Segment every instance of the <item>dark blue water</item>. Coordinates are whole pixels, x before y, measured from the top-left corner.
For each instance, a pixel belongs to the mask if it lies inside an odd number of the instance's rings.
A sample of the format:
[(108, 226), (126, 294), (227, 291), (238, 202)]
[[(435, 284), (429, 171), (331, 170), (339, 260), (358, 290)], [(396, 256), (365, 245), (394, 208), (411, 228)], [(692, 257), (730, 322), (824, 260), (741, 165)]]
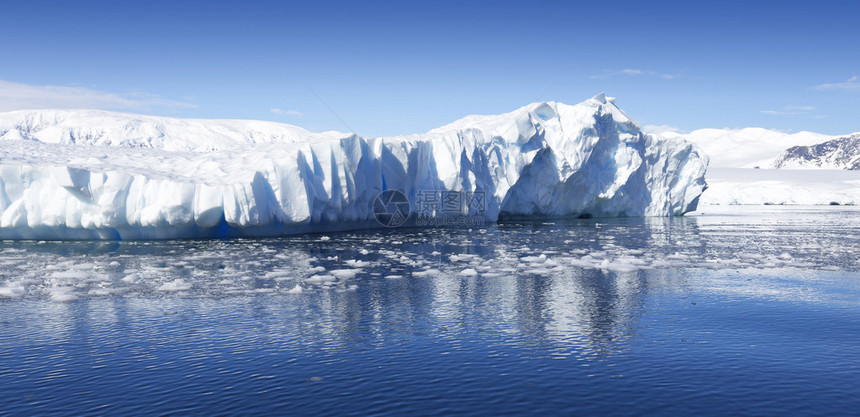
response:
[(766, 212), (738, 212), (673, 219), (588, 220), (491, 226), (479, 229), (389, 230), (265, 240), (99, 244), (12, 242), (0, 243), (0, 414), (7, 415), (537, 415), (854, 415), (860, 408), (860, 244), (860, 229), (854, 209), (770, 209)]

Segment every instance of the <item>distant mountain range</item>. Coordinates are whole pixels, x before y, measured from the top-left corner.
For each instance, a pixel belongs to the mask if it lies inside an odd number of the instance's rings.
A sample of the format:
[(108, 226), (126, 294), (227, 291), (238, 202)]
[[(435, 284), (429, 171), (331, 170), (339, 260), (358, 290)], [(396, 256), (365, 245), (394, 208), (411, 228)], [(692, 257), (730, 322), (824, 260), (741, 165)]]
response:
[(700, 129), (688, 133), (664, 132), (650, 132), (659, 137), (680, 137), (697, 145), (710, 159), (710, 166), (717, 168), (813, 169), (860, 170), (860, 133), (841, 136), (834, 136), (805, 131), (792, 133), (760, 128), (730, 129)]
[(700, 199), (701, 206), (729, 205), (860, 205), (860, 133), (832, 136), (809, 132), (790, 133), (760, 128), (739, 129), (701, 129), (686, 133), (657, 130), (655, 136), (670, 137), (680, 137), (696, 144), (710, 159), (711, 163), (706, 175), (708, 187)]
[(831, 169), (860, 170), (860, 133), (856, 133), (850, 136), (843, 137), (808, 146), (796, 146), (789, 148), (774, 161), (772, 167), (776, 169)]
[(698, 146), (710, 159), (710, 166), (722, 168), (752, 168), (757, 167), (766, 168), (770, 167), (775, 159), (789, 147), (794, 146), (812, 145), (833, 139), (837, 137), (806, 131), (787, 133), (781, 131), (761, 128), (727, 129), (706, 128), (693, 131), (688, 133), (666, 132), (648, 132), (660, 137), (680, 137)]

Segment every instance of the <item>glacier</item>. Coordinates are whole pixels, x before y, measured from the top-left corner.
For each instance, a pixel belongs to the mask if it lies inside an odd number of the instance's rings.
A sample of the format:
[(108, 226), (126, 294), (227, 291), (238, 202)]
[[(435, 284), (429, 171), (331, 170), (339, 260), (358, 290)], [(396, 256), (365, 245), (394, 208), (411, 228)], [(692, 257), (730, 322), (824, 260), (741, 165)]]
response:
[(378, 227), (372, 203), (383, 190), (399, 190), (414, 207), (422, 193), (479, 193), (486, 198), (482, 207), (462, 206), (458, 211), (432, 214), (497, 221), (508, 218), (606, 217), (611, 216), (676, 216), (695, 210), (704, 189), (708, 158), (693, 145), (682, 140), (648, 135), (609, 98), (601, 94), (574, 106), (553, 102), (534, 103), (503, 115), (471, 116), (420, 135), (374, 138), (339, 132), (316, 133), (285, 124), (258, 121), (180, 119), (89, 110), (31, 110), (0, 113), (0, 239), (103, 239), (112, 240), (255, 237)]

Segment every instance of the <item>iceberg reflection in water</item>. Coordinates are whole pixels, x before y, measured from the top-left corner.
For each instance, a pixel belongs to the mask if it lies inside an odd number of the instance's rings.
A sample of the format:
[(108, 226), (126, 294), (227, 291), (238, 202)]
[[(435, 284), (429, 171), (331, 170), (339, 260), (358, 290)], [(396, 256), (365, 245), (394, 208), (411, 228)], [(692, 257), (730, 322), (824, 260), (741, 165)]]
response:
[(850, 220), (858, 214), (855, 208), (722, 208), (720, 213), (683, 218), (586, 220), (502, 224), (472, 229), (401, 229), (257, 240), (84, 243), (0, 243), (0, 397), (4, 410), (14, 414), (151, 413), (427, 414), (564, 413), (623, 414), (846, 413), (860, 405), (854, 390), (858, 376), (860, 266), (860, 229)]

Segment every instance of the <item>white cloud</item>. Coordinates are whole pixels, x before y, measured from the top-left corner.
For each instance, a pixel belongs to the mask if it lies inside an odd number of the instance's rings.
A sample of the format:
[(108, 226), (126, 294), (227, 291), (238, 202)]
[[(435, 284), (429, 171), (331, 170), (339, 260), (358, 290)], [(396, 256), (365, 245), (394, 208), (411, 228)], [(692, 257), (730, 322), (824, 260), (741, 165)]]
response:
[(805, 112), (812, 111), (816, 109), (814, 106), (786, 106), (785, 109), (789, 111), (801, 111)]
[(777, 116), (796, 115), (804, 115), (816, 109), (814, 106), (786, 106), (779, 110), (761, 110), (760, 113), (764, 114)]
[(812, 88), (819, 90), (833, 90), (856, 91), (860, 91), (860, 81), (857, 76), (853, 76), (843, 82), (831, 83), (826, 83), (818, 85)]
[(0, 111), (5, 111), (29, 109), (89, 109), (112, 110), (143, 110), (155, 107), (176, 107), (193, 108), (193, 104), (165, 99), (153, 95), (142, 93), (121, 94), (113, 93), (82, 87), (56, 86), (50, 85), (40, 86), (0, 80)]
[(638, 77), (643, 75), (660, 78), (668, 80), (676, 78), (681, 74), (660, 73), (656, 71), (633, 69), (623, 69), (616, 71), (609, 70), (605, 71), (601, 74), (590, 76), (591, 79), (605, 79), (620, 76)]
[(279, 115), (293, 116), (297, 116), (297, 117), (306, 115), (305, 114), (305, 113), (295, 110), (285, 110), (278, 108), (271, 108), (270, 111), (271, 113)]
[(622, 70), (617, 72), (617, 74), (623, 75), (634, 76), (642, 75), (644, 73), (642, 70), (634, 69), (624, 69)]

